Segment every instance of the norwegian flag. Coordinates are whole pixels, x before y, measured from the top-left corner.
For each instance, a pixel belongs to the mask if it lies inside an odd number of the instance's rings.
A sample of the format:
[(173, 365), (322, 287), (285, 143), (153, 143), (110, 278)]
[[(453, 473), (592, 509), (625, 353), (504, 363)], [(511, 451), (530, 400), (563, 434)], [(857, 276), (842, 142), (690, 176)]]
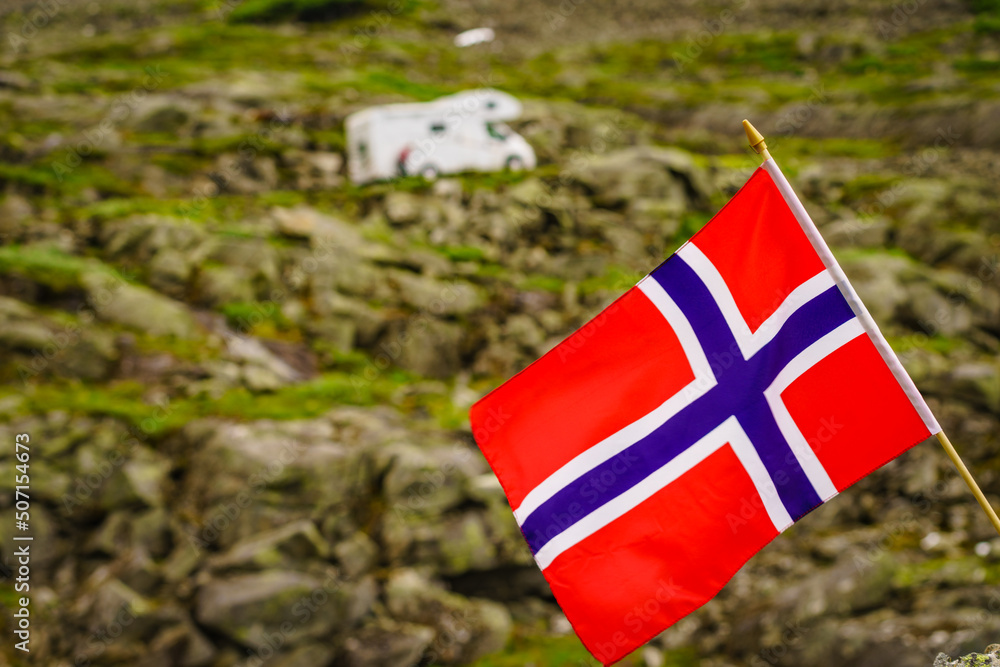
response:
[(769, 159), (715, 217), (677, 252), (577, 332), (473, 406), (470, 417), (476, 441), (498, 477), (536, 561), (585, 647), (604, 664), (612, 664), (712, 598), (748, 559), (790, 525), (867, 474), (941, 429), (776, 165)]

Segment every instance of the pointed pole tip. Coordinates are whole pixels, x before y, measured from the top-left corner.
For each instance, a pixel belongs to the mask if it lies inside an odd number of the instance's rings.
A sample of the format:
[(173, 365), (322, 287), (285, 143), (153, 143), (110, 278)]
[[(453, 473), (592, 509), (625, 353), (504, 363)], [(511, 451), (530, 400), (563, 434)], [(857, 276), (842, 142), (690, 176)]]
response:
[(762, 156), (765, 161), (771, 158), (764, 138), (756, 128), (752, 124), (749, 120), (745, 119), (742, 122), (750, 147), (757, 153)]

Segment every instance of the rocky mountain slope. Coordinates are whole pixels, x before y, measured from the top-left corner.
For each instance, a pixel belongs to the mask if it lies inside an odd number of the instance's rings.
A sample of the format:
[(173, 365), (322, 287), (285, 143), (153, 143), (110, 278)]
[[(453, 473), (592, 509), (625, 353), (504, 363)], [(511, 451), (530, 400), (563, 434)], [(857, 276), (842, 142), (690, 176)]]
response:
[[(62, 665), (591, 665), (532, 562), (498, 484), (473, 444), (466, 414), (472, 402), (570, 334), (699, 229), (749, 175), (758, 161), (744, 151), (740, 119), (753, 118), (885, 333), (994, 503), (1000, 505), (1000, 219), (996, 183), (1000, 175), (1000, 45), (997, 16), (987, 3), (883, 6), (838, 4), (733, 6), (561, 3), (540, 18), (519, 5), (431, 3), (367, 6), (335, 23), (243, 23), (253, 2), (4, 4), (0, 63), (0, 430), (0, 605), (4, 638), (13, 636), (14, 434), (31, 435), (32, 653), (27, 659), (4, 640), (0, 663)], [(750, 562), (717, 598), (628, 659), (632, 665), (921, 666), (991, 644), (1000, 632), (1000, 541), (939, 448), (928, 442), (903, 455), (797, 525)], [(539, 152), (535, 171), (353, 186), (345, 178), (342, 123), (346, 114), (374, 103), (425, 98), (479, 85), (497, 86), (525, 98), (526, 114), (515, 126)], [(450, 46), (455, 31), (488, 22), (498, 28), (499, 42), (465, 50)]]

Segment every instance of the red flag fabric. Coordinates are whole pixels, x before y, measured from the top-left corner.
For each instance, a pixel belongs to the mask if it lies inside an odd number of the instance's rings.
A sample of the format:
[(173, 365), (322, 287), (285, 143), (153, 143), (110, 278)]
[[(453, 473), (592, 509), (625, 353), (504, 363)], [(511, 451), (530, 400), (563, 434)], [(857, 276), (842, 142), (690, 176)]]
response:
[(585, 647), (605, 665), (615, 662), (712, 598), (750, 557), (802, 516), (940, 428), (775, 164), (769, 159), (715, 218), (665, 262), (573, 335), (473, 406), (470, 419), (476, 441), (501, 482), (536, 561)]

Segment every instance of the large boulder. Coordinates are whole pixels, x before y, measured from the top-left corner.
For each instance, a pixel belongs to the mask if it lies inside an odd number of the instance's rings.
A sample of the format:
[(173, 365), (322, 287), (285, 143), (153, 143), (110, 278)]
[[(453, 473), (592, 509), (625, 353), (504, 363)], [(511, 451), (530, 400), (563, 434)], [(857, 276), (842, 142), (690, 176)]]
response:
[(379, 546), (364, 533), (359, 531), (350, 537), (339, 541), (332, 549), (333, 554), (337, 562), (348, 579), (354, 579), (370, 571), (375, 567), (379, 554)]
[(254, 422), (240, 424), (209, 420), (194, 422), (185, 427), (184, 440), (193, 449), (189, 470), (182, 487), (182, 493), (196, 523), (189, 527), (189, 533), (198, 548), (216, 547), (227, 548), (244, 539), (303, 518), (322, 522), (321, 530), (326, 536), (328, 528), (355, 532), (349, 517), (368, 503), (375, 473), (369, 446), (391, 433), (378, 419), (353, 431), (350, 426), (339, 427), (325, 419), (296, 422)]
[(0, 296), (0, 348), (6, 351), (21, 380), (26, 381), (40, 375), (56, 375), (91, 380), (105, 379), (112, 371), (119, 356), (113, 334), (76, 319), (63, 318), (62, 322), (38, 313), (33, 307), (14, 299)]
[(89, 303), (100, 319), (144, 332), (154, 336), (172, 336), (183, 339), (195, 339), (198, 335), (198, 326), (194, 318), (185, 305), (147, 288), (119, 281), (109, 280), (107, 276), (96, 274), (88, 274), (82, 277)]
[(118, 262), (128, 263), (144, 268), (161, 253), (180, 252), (187, 271), (202, 260), (214, 243), (206, 229), (183, 218), (158, 215), (138, 215), (119, 220), (108, 221), (101, 226), (99, 233), (103, 255)]
[(588, 155), (597, 155), (619, 148), (643, 143), (648, 140), (648, 132), (637, 117), (617, 110), (597, 109), (569, 102), (526, 100), (521, 118), (514, 125), (518, 132), (527, 139), (534, 149), (540, 163), (562, 162), (570, 151), (579, 150)]
[(282, 162), (295, 173), (296, 189), (301, 190), (329, 190), (342, 184), (343, 178), (340, 174), (343, 164), (343, 157), (339, 153), (320, 151), (302, 151), (291, 149), (285, 151), (282, 155)]
[(216, 570), (239, 569), (265, 569), (292, 566), (296, 563), (315, 559), (324, 560), (328, 555), (330, 549), (313, 522), (308, 520), (298, 520), (275, 529), (247, 537), (231, 547), (228, 551), (209, 560), (209, 566)]
[(393, 572), (386, 585), (385, 593), (387, 610), (397, 620), (434, 627), (436, 635), (427, 655), (430, 664), (458, 665), (471, 663), (483, 656), (500, 650), (505, 646), (512, 630), (512, 620), (506, 608), (492, 601), (466, 598), (447, 592), (413, 570), (405, 569)]
[(952, 660), (950, 657), (943, 653), (938, 654), (933, 664), (933, 667), (1000, 667), (1000, 644), (993, 644), (986, 648), (984, 654), (974, 653)]
[(227, 339), (227, 348), (226, 357), (242, 364), (241, 375), (247, 387), (254, 391), (263, 391), (274, 390), (303, 378), (302, 374), (272, 352), (257, 339), (246, 337), (233, 336)]
[(397, 225), (406, 225), (416, 222), (420, 217), (425, 204), (423, 200), (415, 194), (403, 191), (392, 191), (386, 195), (384, 202), (385, 214), (391, 223)]
[(573, 173), (574, 177), (590, 191), (595, 204), (609, 208), (623, 207), (634, 201), (650, 199), (675, 202), (677, 211), (701, 206), (707, 202), (711, 189), (707, 177), (701, 168), (696, 166), (690, 154), (678, 149), (643, 146), (630, 148), (598, 156), (583, 162), (582, 167)]
[(466, 337), (466, 330), (460, 325), (434, 318), (423, 312), (406, 321), (404, 325), (388, 336), (380, 344), (380, 349), (396, 350), (394, 361), (400, 367), (420, 375), (433, 378), (445, 378), (454, 376), (461, 368), (461, 357), (462, 345)]
[(389, 279), (395, 286), (402, 302), (418, 311), (437, 316), (466, 315), (482, 306), (484, 300), (471, 284), (457, 281), (447, 282), (430, 278), (405, 271), (388, 272)]
[[(326, 641), (319, 641), (299, 646), (284, 654), (280, 654), (265, 663), (271, 667), (315, 667), (319, 665), (329, 665), (333, 659), (335, 654), (334, 648)], [(260, 656), (269, 655), (266, 651), (262, 651)]]
[(487, 521), (481, 512), (463, 512), (435, 518), (396, 513), (385, 515), (379, 534), (380, 539), (384, 546), (384, 555), (390, 563), (428, 566), (443, 574), (452, 575), (462, 574), (471, 571), (486, 570), (506, 565), (499, 558), (498, 545), (488, 531)]
[(435, 637), (435, 631), (430, 627), (414, 624), (394, 622), (388, 619), (379, 619), (364, 626), (346, 640), (344, 647), (344, 659), (347, 667), (382, 667), (386, 665), (401, 667), (414, 667), (419, 664), (424, 653)]
[(210, 581), (200, 587), (195, 601), (196, 615), (199, 622), (250, 648), (274, 647), (276, 634), (282, 639), (278, 645), (293, 646), (306, 640), (327, 637), (334, 633), (346, 631), (366, 613), (374, 601), (374, 588), (371, 580), (356, 584), (347, 585), (332, 572), (323, 577), (278, 570), (271, 570), (258, 573), (238, 575)]
[[(109, 476), (101, 491), (99, 500), (103, 508), (107, 510), (120, 507), (141, 506), (156, 508), (162, 507), (169, 474), (172, 466), (168, 458), (148, 447), (138, 446), (130, 452), (127, 460), (122, 463), (119, 470)], [(98, 472), (104, 472), (99, 467)]]
[(885, 323), (892, 321), (898, 309), (907, 301), (908, 295), (906, 284), (910, 281), (914, 270), (913, 262), (904, 257), (870, 253), (844, 254), (841, 258), (842, 267), (876, 322)]
[(250, 302), (254, 300), (254, 291), (251, 277), (245, 269), (226, 266), (205, 266), (198, 270), (194, 288), (198, 296), (198, 302), (206, 306), (217, 307), (225, 304)]
[(470, 476), (483, 472), (483, 460), (465, 447), (440, 447), (432, 449), (399, 443), (380, 449), (378, 455), (380, 461), (379, 468), (386, 470), (382, 479), (382, 489), (386, 501), (393, 512), (438, 516), (447, 510), (460, 504), (465, 499), (465, 486)]
[(950, 371), (947, 384), (951, 390), (954, 399), (962, 401), (969, 405), (1000, 416), (1000, 366), (995, 362), (971, 362), (957, 365)]
[(180, 131), (188, 124), (196, 108), (191, 102), (182, 98), (173, 98), (160, 95), (156, 95), (141, 105), (137, 112), (128, 119), (128, 124), (139, 132), (177, 136)]

